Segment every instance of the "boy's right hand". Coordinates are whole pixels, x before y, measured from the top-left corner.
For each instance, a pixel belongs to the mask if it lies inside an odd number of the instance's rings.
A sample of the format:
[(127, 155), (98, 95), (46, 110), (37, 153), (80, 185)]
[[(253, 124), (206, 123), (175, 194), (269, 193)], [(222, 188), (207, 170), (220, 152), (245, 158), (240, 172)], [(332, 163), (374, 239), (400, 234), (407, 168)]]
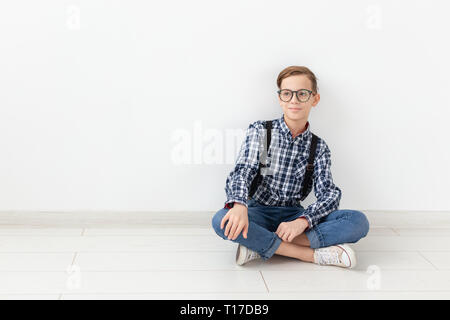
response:
[(228, 223), (225, 229), (224, 234), (231, 240), (235, 240), (243, 230), (243, 237), (247, 239), (248, 227), (249, 227), (248, 216), (248, 210), (246, 206), (242, 204), (235, 202), (233, 208), (229, 209), (227, 213), (223, 218), (220, 226), (222, 230), (225, 223), (228, 219)]

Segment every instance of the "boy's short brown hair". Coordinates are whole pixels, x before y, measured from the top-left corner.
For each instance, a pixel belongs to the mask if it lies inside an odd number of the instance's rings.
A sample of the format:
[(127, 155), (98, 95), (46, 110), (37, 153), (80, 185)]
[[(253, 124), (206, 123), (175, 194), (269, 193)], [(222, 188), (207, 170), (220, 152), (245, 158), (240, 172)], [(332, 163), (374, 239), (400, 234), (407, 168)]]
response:
[(304, 66), (289, 66), (280, 72), (277, 79), (277, 85), (280, 90), (281, 86), (282, 80), (290, 76), (302, 74), (307, 76), (310, 81), (311, 81), (312, 85), (312, 89), (313, 93), (317, 93), (318, 88), (317, 85), (317, 79), (313, 72), (311, 70)]

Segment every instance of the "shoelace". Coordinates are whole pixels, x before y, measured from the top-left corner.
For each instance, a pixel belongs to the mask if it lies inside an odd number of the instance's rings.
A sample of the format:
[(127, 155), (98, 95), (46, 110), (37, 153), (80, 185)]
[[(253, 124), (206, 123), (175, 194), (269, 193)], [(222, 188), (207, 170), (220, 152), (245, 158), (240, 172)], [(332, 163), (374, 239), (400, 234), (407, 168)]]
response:
[(322, 250), (324, 251), (319, 251), (318, 258), (319, 256), (319, 264), (339, 264), (341, 263), (338, 252), (333, 250)]
[(260, 257), (258, 256), (260, 255), (256, 252), (252, 250), (248, 249), (248, 250), (247, 260), (251, 260), (252, 259)]

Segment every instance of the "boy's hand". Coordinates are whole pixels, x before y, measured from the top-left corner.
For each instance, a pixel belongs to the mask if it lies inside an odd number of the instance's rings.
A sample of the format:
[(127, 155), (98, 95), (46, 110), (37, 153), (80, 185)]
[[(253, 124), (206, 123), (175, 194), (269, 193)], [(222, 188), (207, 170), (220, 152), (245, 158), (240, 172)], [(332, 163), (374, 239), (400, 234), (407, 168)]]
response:
[(276, 234), (284, 241), (290, 242), (296, 237), (304, 232), (304, 231), (308, 226), (308, 222), (304, 219), (296, 219), (296, 220), (285, 222), (280, 223), (276, 231)]
[(224, 235), (229, 239), (234, 240), (238, 237), (243, 229), (243, 237), (247, 239), (248, 228), (249, 224), (248, 219), (248, 210), (246, 206), (242, 204), (235, 202), (233, 208), (229, 209), (227, 213), (223, 218), (220, 226), (222, 230), (225, 223), (228, 219), (229, 220), (225, 229)]

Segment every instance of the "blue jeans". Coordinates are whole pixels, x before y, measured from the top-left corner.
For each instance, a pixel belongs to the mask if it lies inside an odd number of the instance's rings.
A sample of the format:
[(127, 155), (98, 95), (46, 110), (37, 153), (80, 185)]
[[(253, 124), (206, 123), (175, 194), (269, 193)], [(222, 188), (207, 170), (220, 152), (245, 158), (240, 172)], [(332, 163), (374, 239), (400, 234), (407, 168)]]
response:
[[(212, 225), (216, 233), (223, 239), (242, 244), (246, 247), (259, 253), (262, 259), (266, 260), (273, 256), (283, 240), (275, 233), (280, 223), (294, 220), (303, 214), (304, 208), (300, 205), (292, 207), (265, 206), (252, 199), (248, 200), (248, 213), (249, 225), (247, 239), (243, 238), (242, 231), (235, 240), (229, 240), (224, 233), (228, 220), (225, 222), (223, 230), (220, 227), (221, 221), (229, 209), (223, 208), (216, 212), (212, 219)], [(305, 232), (310, 244), (312, 249), (345, 243), (353, 243), (366, 236), (369, 230), (369, 223), (367, 218), (362, 212), (354, 210), (345, 209), (343, 210), (336, 210), (321, 219), (317, 225)]]

